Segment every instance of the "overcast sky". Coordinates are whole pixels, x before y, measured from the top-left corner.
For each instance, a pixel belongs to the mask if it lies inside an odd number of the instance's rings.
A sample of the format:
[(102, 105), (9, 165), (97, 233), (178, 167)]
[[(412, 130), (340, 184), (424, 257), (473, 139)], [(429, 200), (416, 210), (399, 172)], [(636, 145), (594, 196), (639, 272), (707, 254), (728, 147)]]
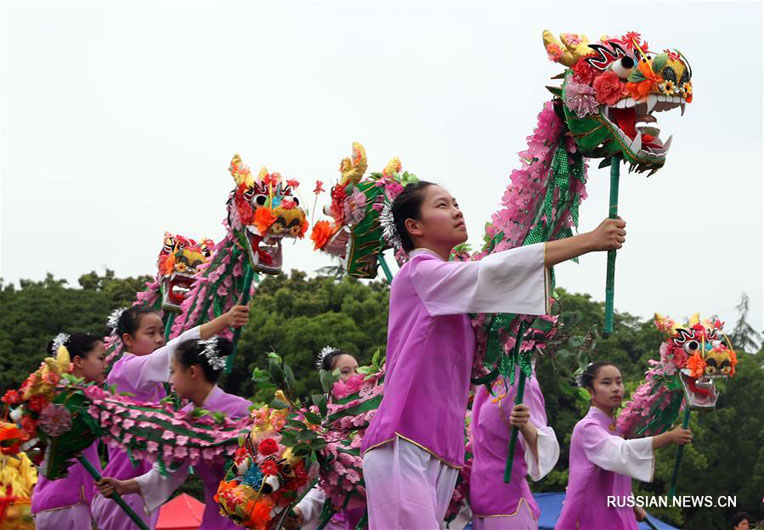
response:
[[(478, 245), (489, 214), (495, 210), (548, 93), (544, 87), (563, 68), (547, 60), (541, 41), (542, 30), (585, 33), (592, 39), (633, 30), (642, 32), (652, 49), (680, 48), (692, 63), (694, 100), (682, 118), (678, 111), (658, 114), (664, 137), (675, 134), (667, 165), (651, 178), (622, 172), (619, 212), (628, 222), (628, 240), (617, 261), (616, 309), (648, 318), (654, 311), (682, 318), (696, 312), (720, 315), (732, 329), (741, 292), (751, 296), (751, 323), (762, 329), (762, 3), (614, 3), (421, 3), (281, 2), (271, 3), (11, 3), (2, 3), (2, 215), (0, 273), (6, 282), (42, 278), (48, 271), (75, 284), (80, 273), (111, 268), (120, 276), (153, 274), (164, 230), (219, 239), (231, 180), (226, 167), (236, 151), (256, 171), (263, 165), (288, 177), (301, 179), (304, 202), (311, 204), (314, 180), (336, 181), (338, 163), (356, 140), (366, 145), (371, 170), (381, 170), (391, 156), (399, 155), (406, 170), (446, 186), (461, 203), (473, 245)], [(558, 266), (558, 284), (568, 289), (604, 299), (605, 254)], [(594, 165), (589, 174), (588, 199), (581, 206), (580, 231), (592, 230), (607, 214), (608, 173)], [(332, 262), (305, 240), (285, 247), (285, 267), (311, 271)]]

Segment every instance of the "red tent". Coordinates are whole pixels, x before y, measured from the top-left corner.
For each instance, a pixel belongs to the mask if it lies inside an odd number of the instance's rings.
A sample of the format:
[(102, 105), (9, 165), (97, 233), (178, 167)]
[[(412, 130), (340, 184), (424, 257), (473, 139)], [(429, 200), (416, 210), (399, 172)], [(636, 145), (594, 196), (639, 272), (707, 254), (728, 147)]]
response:
[(156, 530), (198, 530), (201, 524), (204, 510), (204, 504), (193, 497), (185, 493), (177, 496), (166, 503), (160, 508), (160, 513), (156, 527)]

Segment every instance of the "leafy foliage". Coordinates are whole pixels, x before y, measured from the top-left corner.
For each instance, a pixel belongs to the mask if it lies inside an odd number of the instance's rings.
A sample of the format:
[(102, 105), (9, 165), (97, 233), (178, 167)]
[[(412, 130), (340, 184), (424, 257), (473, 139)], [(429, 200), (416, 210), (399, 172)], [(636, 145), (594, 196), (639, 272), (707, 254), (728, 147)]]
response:
[[(368, 365), (377, 351), (384, 356), (387, 334), (388, 285), (330, 276), (307, 277), (304, 272), (293, 272), (263, 279), (251, 304), (250, 322), (242, 334), (234, 369), (221, 383), (227, 391), (252, 398), (257, 403), (270, 403), (274, 391), (265, 384), (279, 367), (295, 398), (321, 408), (322, 383), (315, 362), (316, 354), (327, 344), (354, 353), (361, 365)], [(755, 353), (759, 334), (746, 320), (746, 307), (741, 300), (740, 317), (730, 337), (738, 351), (737, 376), (723, 384), (716, 412), (693, 413), (690, 425), (695, 442), (685, 450), (678, 487), (679, 495), (736, 495), (737, 508), (673, 508), (648, 510), (658, 517), (683, 528), (710, 529), (725, 527), (734, 511), (747, 510), (757, 520), (764, 518), (761, 501), (764, 479), (764, 350)], [(602, 303), (592, 301), (588, 295), (572, 294), (560, 289), (560, 329), (548, 352), (537, 364), (537, 372), (545, 398), (549, 424), (554, 427), (561, 445), (560, 460), (552, 473), (531, 487), (536, 491), (563, 491), (567, 483), (568, 451), (572, 429), (588, 408), (588, 394), (573, 385), (573, 376), (590, 361), (606, 358), (620, 366), (629, 393), (638, 386), (650, 359), (657, 357), (662, 336), (651, 322), (626, 313), (615, 314), (615, 331), (608, 339), (600, 336), (604, 312)], [(119, 279), (108, 270), (103, 276), (93, 272), (81, 276), (78, 289), (50, 275), (38, 282), (23, 280), (18, 286), (0, 282), (0, 390), (17, 387), (46, 355), (45, 346), (59, 332), (83, 331), (105, 335), (105, 318), (113, 308), (130, 304), (149, 277)], [(634, 481), (635, 494), (667, 495), (675, 453), (675, 446), (658, 451), (654, 481), (648, 485)], [(182, 490), (199, 496), (201, 489), (197, 480), (189, 480)], [(277, 350), (284, 363), (268, 355)]]

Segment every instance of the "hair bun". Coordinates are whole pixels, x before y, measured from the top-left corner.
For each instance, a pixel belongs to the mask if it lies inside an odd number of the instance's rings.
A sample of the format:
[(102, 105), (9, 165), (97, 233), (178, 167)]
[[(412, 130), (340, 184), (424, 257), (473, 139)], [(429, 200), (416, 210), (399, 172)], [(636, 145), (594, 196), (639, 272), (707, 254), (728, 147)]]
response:
[(232, 341), (227, 338), (218, 336), (217, 339), (217, 349), (219, 357), (224, 357), (228, 356), (232, 354), (234, 350), (234, 345)]

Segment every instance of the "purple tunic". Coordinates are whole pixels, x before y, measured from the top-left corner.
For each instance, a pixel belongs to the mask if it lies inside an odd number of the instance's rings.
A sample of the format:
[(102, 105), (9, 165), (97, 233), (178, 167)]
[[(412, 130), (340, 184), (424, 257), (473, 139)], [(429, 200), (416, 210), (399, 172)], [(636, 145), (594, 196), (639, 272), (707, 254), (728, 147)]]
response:
[[(222, 462), (218, 464), (201, 464), (193, 467), (203, 483), (205, 498), (205, 510), (200, 528), (207, 530), (235, 530), (239, 527), (230, 519), (220, 514), (220, 508), (213, 498), (216, 493), (220, 482), (225, 476), (227, 470)], [(189, 466), (184, 466), (164, 479), (155, 468), (137, 479), (148, 510), (156, 513), (161, 505), (168, 500), (173, 491), (184, 482), (188, 474)], [(232, 419), (239, 419), (249, 415), (249, 407), (253, 404), (247, 399), (227, 393), (215, 385), (210, 392), (205, 400), (202, 408), (212, 412), (222, 412)], [(185, 412), (191, 412), (195, 407), (192, 403), (181, 409)]]
[[(33, 490), (31, 501), (31, 513), (39, 515), (49, 510), (56, 510), (56, 524), (66, 528), (70, 515), (81, 520), (84, 510), (77, 512), (66, 509), (82, 505), (88, 508), (87, 516), (89, 520), (89, 507), (93, 495), (94, 481), (92, 477), (79, 462), (74, 462), (68, 469), (68, 476), (57, 480), (49, 480), (41, 474)], [(97, 441), (82, 452), (83, 456), (100, 472), (101, 468), (97, 450)], [(43, 526), (38, 522), (38, 529)]]
[[(539, 480), (553, 468), (559, 456), (559, 447), (553, 430), (548, 426), (543, 396), (535, 372), (532, 378), (527, 379), (523, 401), (530, 409), (530, 422), (538, 429), (537, 443), (538, 463), (531, 452), (526, 450), (525, 440), (521, 433), (518, 434), (518, 446), (514, 455), (511, 479), (509, 485), (503, 481), (504, 471), (512, 430), (509, 420), (516, 396), (516, 387), (500, 377), (493, 385), (494, 397), (482, 386), (477, 390), (473, 406), (472, 418), (473, 446), (473, 459), (470, 482), (470, 504), (475, 517), (509, 517), (517, 515), (520, 502), (526, 502), (535, 520), (539, 519), (540, 511), (527, 482), (526, 475), (530, 474), (534, 480)], [(520, 372), (518, 367), (515, 374), (516, 382)]]
[(629, 507), (607, 507), (607, 496), (628, 497), (632, 493), (631, 481), (632, 477), (648, 482), (652, 480), (654, 460), (651, 437), (625, 441), (613, 418), (598, 408), (592, 406), (586, 416), (575, 425), (571, 440), (569, 464), (569, 480), (562, 512), (555, 528), (559, 530), (596, 530), (604, 528), (615, 530), (634, 530), (638, 528), (634, 511)]
[(422, 448), (452, 467), (459, 468), (464, 459), (464, 422), (475, 343), (475, 338), (468, 313), (495, 312), (533, 314), (545, 314), (547, 301), (543, 243), (496, 253), (476, 262), (446, 262), (428, 249), (418, 249), (410, 253), (410, 260), (398, 272), (391, 285), (384, 398), (364, 437), (361, 449), (365, 452), (400, 437)]
[[(200, 327), (197, 326), (170, 341), (164, 346), (145, 356), (136, 356), (126, 351), (119, 360), (115, 362), (107, 378), (107, 384), (116, 386), (116, 391), (120, 393), (128, 392), (133, 394), (133, 399), (147, 403), (154, 403), (167, 396), (162, 383), (168, 382), (171, 357), (178, 345), (188, 340), (199, 339)], [(108, 528), (112, 530), (131, 530), (137, 528), (117, 504), (96, 494), (92, 505), (93, 516), (99, 528)], [(126, 453), (117, 447), (108, 447), (109, 462), (104, 470), (103, 476), (124, 480), (134, 478), (151, 470), (152, 466), (146, 461), (140, 461), (134, 466)], [(122, 496), (129, 506), (152, 528), (157, 524), (158, 512), (150, 516), (146, 515), (142, 498), (136, 494)]]

